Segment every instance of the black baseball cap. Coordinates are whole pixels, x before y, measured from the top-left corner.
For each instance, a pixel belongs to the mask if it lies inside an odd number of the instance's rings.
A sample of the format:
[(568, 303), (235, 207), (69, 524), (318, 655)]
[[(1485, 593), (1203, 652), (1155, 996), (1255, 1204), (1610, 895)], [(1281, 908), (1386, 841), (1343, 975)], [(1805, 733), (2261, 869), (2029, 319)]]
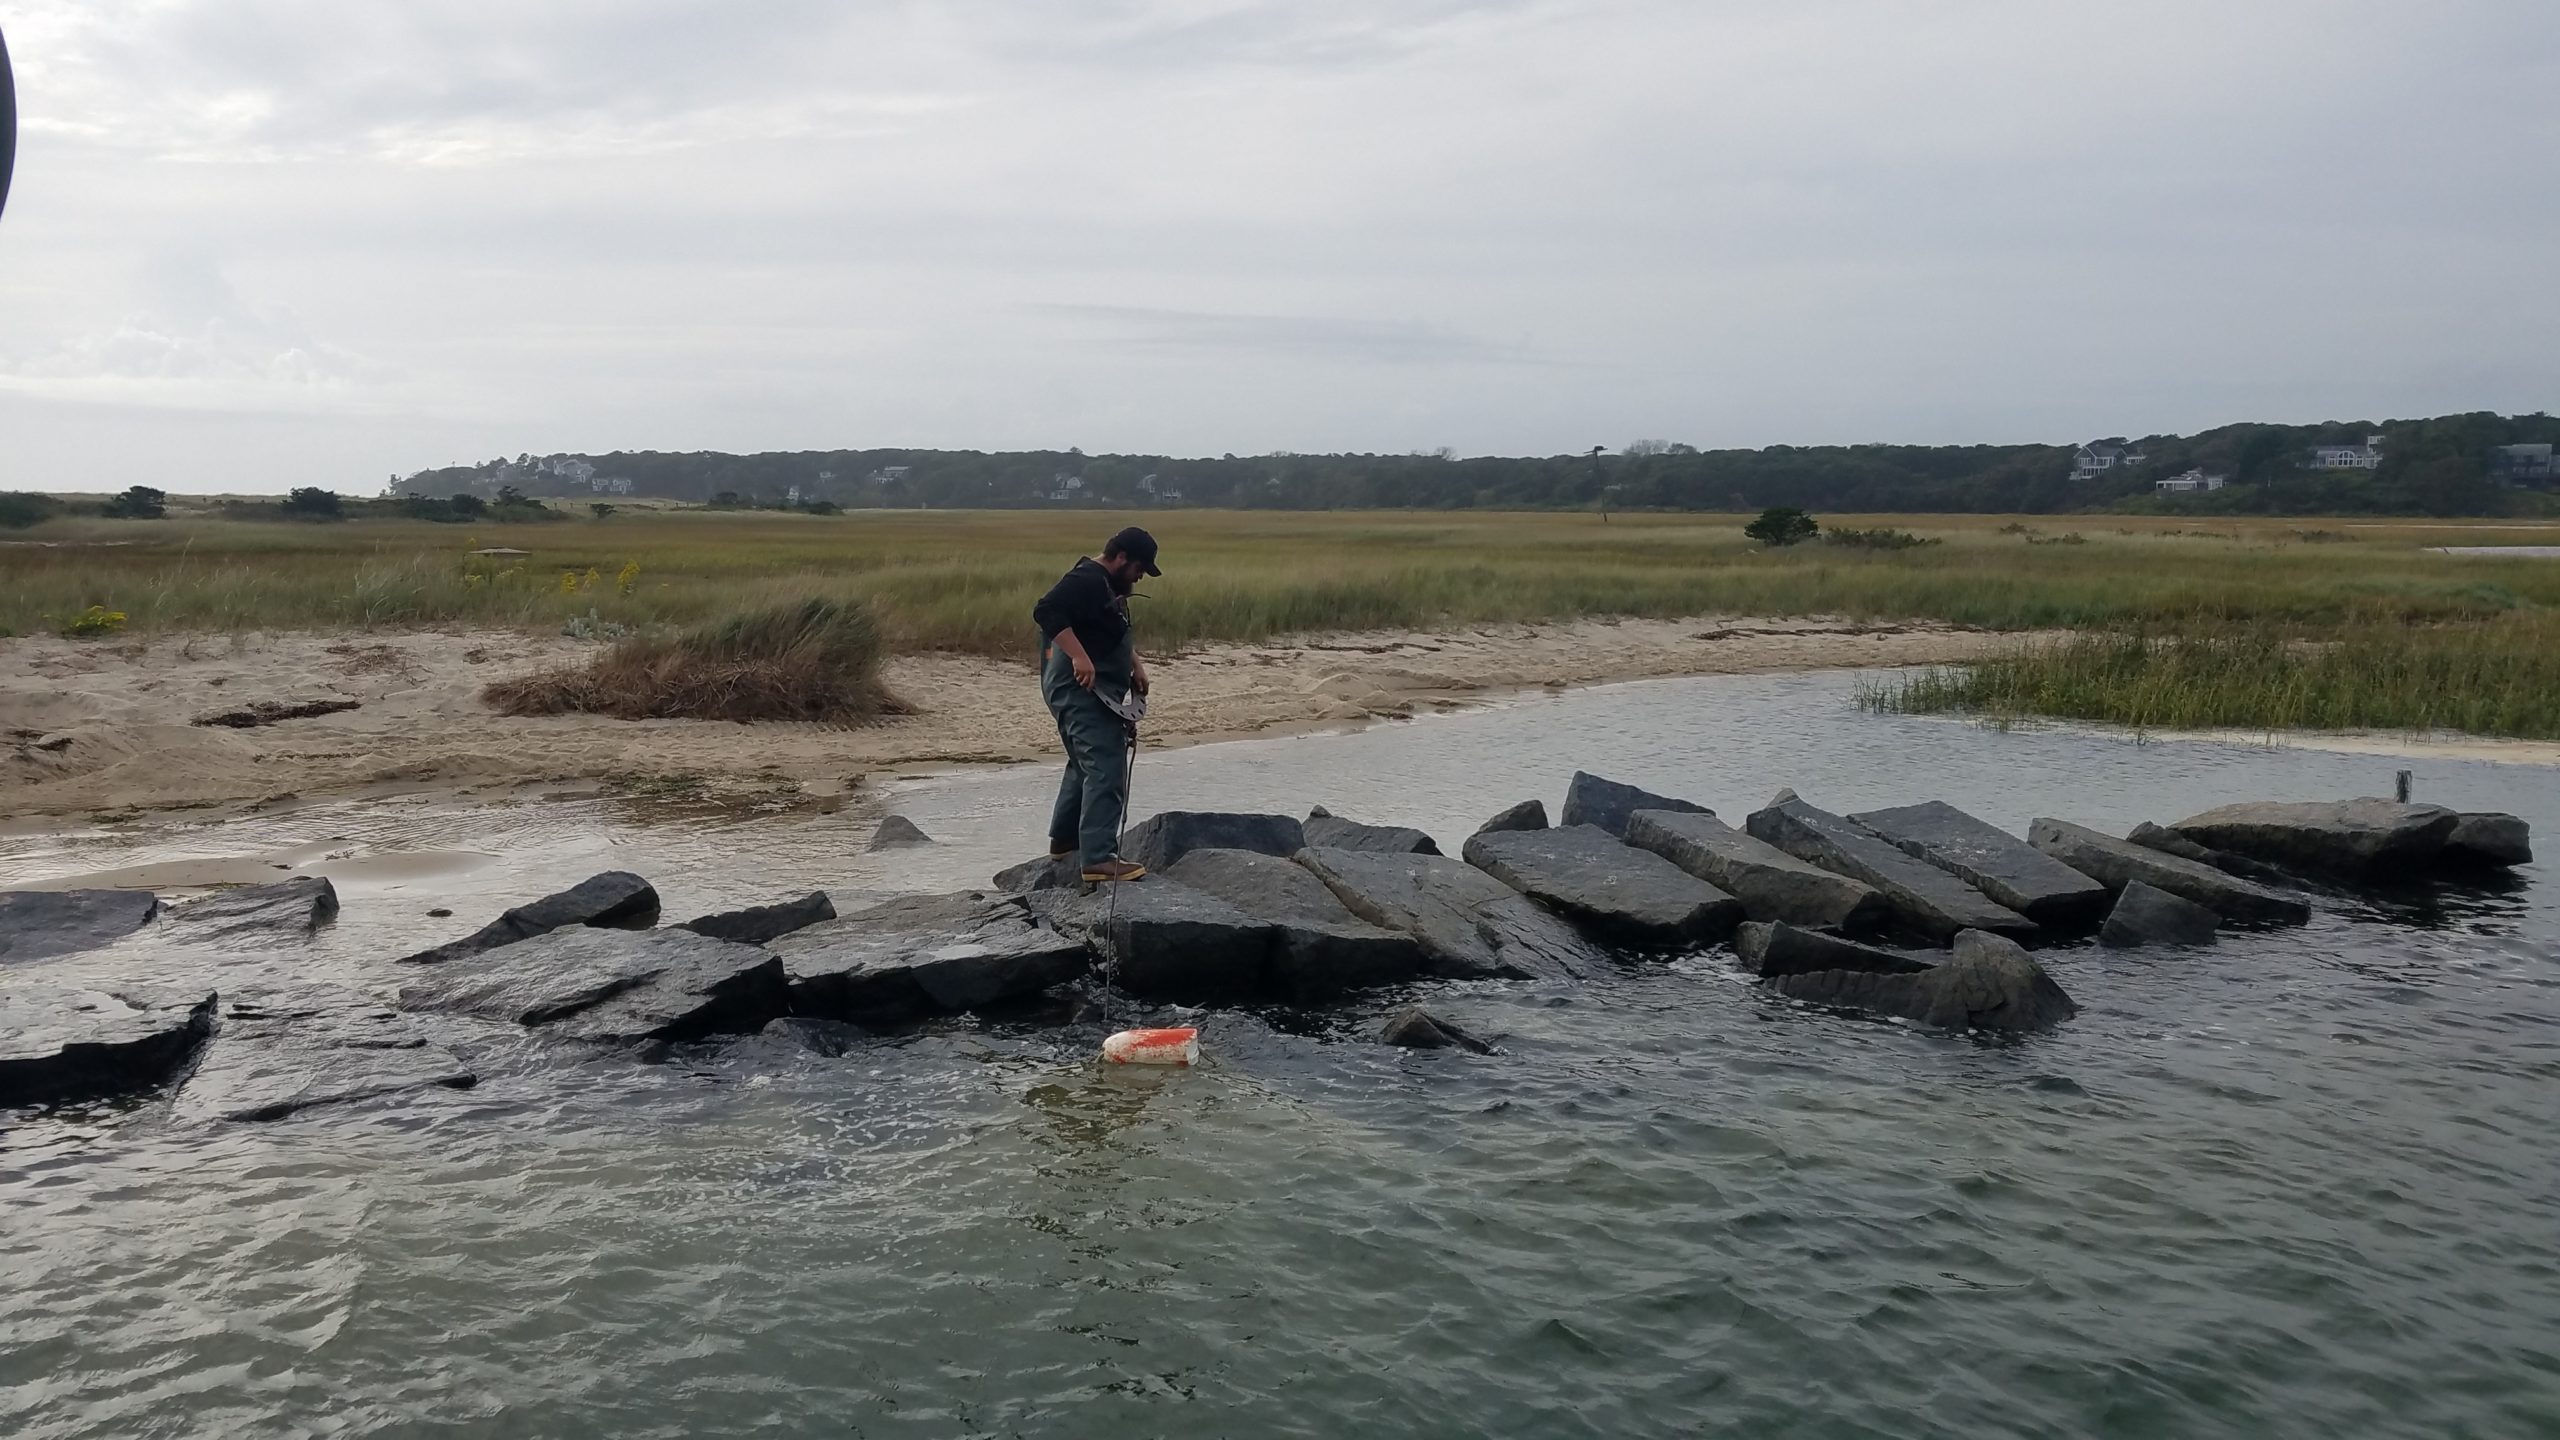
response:
[(1156, 564), (1158, 546), (1154, 537), (1142, 528), (1133, 526), (1122, 529), (1111, 537), (1102, 551), (1106, 557), (1117, 554), (1129, 556), (1139, 561), (1145, 575), (1160, 577), (1162, 573)]

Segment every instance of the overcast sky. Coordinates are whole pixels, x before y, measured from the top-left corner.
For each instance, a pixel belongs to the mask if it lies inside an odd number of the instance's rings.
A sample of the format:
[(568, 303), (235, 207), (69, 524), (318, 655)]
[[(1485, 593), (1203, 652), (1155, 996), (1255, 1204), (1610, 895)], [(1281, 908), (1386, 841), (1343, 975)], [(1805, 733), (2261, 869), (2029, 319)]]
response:
[(391, 473), (515, 452), (907, 446), (1253, 453), (1272, 449), (1553, 453), (1651, 436), (1700, 444), (2063, 441), (2219, 424), (2560, 408), (2560, 12), (2553, 0), (249, 0), (0, 0), (24, 118), (17, 181), (0, 227), (0, 488), (376, 489)]

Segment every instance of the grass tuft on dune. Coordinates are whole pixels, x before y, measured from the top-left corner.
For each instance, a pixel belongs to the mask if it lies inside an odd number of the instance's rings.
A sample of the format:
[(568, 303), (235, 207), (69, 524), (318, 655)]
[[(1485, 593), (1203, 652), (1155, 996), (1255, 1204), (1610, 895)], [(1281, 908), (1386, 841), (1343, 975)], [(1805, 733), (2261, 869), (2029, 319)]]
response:
[(483, 696), (499, 712), (516, 716), (588, 713), (623, 719), (689, 718), (746, 722), (781, 720), (860, 725), (903, 709), (878, 678), (886, 647), (877, 621), (863, 603), (819, 598), (752, 612), (671, 635), (644, 635), (622, 639), (587, 665), (552, 671), (490, 685)]

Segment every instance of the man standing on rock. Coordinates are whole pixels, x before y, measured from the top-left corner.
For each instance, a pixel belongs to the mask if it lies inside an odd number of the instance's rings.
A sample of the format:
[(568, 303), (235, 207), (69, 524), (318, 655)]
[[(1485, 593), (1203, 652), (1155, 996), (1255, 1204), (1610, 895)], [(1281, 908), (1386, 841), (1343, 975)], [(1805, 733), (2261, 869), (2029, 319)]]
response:
[(1156, 542), (1146, 530), (1131, 526), (1110, 537), (1099, 559), (1081, 558), (1037, 604), (1032, 614), (1043, 635), (1042, 684), (1044, 699), (1056, 719), (1066, 752), (1066, 767), (1049, 828), (1051, 859), (1081, 854), (1081, 877), (1090, 883), (1139, 880), (1146, 869), (1116, 855), (1126, 805), (1131, 727), (1105, 700), (1148, 693), (1149, 676), (1134, 650), (1127, 598), (1141, 576), (1158, 576)]

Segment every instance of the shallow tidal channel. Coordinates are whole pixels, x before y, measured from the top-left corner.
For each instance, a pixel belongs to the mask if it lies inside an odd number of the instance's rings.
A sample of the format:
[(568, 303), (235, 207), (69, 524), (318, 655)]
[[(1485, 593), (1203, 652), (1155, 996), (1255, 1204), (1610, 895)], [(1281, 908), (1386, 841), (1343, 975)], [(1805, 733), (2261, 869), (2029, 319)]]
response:
[[(1634, 959), (1584, 986), (1434, 983), (1322, 1013), (1211, 1012), (1197, 1071), (1106, 1072), (1093, 1061), (1102, 1023), (934, 1026), (830, 1060), (751, 1045), (693, 1048), (666, 1065), (573, 1053), (497, 1025), (430, 1017), (484, 1075), (475, 1090), (214, 1128), (179, 1127), (153, 1102), (0, 1119), (0, 1435), (949, 1436), (2537, 1436), (2560, 1429), (2560, 883), (2548, 858), (2506, 889), (2331, 901), (2302, 930), (2233, 934), (2215, 951), (2040, 952), (2083, 1013), (2051, 1034), (2000, 1044), (1845, 1018), (1758, 993), (1719, 954)], [(2386, 794), (2399, 767), (2430, 803), (2518, 812), (2560, 846), (2560, 772), (2524, 766), (1990, 728), (1856, 711), (1851, 675), (1670, 680), (1585, 690), (1363, 731), (1141, 753), (1134, 809), (1329, 809), (1458, 841), (1484, 816), (1588, 769), (1743, 815), (1783, 784), (1838, 812), (1941, 798), (2016, 830), (2047, 814), (2118, 832), (2229, 801)], [(791, 894), (958, 888), (1039, 847), (1053, 774), (1030, 766), (900, 781), (884, 799), (941, 843), (866, 854), (878, 811), (750, 817), (585, 799), (486, 806), (380, 800), (229, 819), (0, 836), (0, 880), (23, 885), (107, 872), (176, 885), (226, 869), (330, 874), (346, 905), (304, 973), (388, 994), (394, 956), (473, 928), (498, 908), (610, 867), (649, 875), (674, 917)], [(1379, 1012), (1412, 995), (1504, 1046), (1499, 1057), (1397, 1052), (1368, 1041)]]

